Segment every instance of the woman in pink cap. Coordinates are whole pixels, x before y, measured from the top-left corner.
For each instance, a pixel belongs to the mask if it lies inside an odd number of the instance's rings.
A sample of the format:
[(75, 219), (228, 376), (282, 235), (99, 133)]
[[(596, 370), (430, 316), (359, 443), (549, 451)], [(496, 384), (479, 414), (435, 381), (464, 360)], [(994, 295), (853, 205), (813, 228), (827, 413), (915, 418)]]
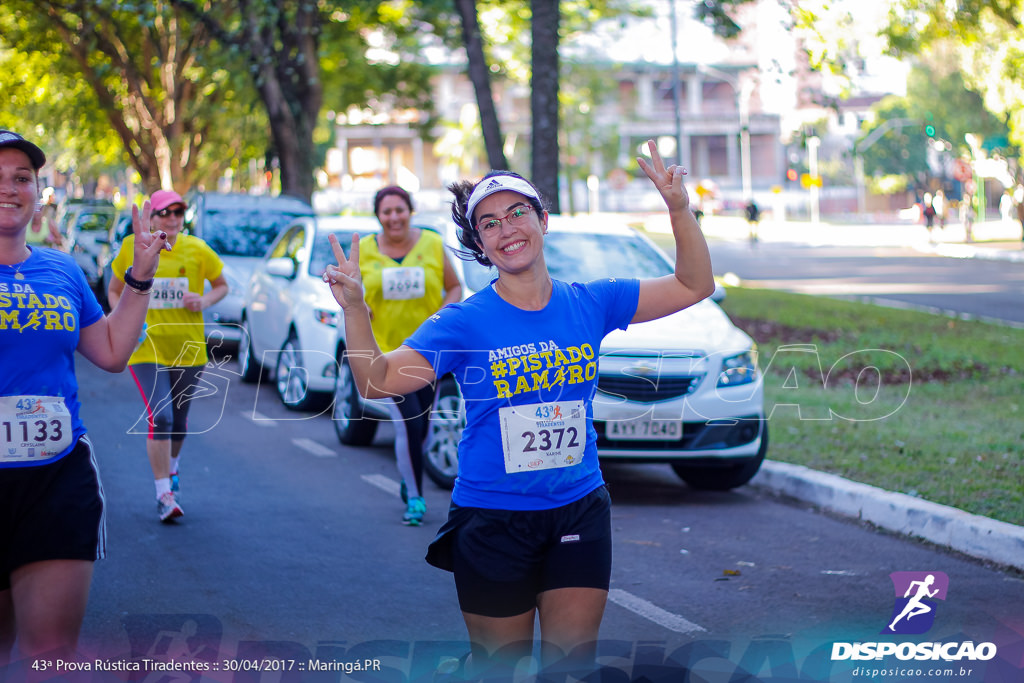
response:
[(81, 418), (75, 367), (75, 351), (102, 369), (117, 373), (124, 369), (143, 326), (154, 272), (168, 239), (160, 229), (150, 234), (149, 205), (133, 209), (134, 243), (126, 250), (141, 286), (105, 315), (74, 259), (58, 250), (28, 246), (25, 236), (39, 208), (39, 170), (46, 162), (43, 150), (17, 133), (0, 129), (0, 426), (0, 505), (0, 672), (8, 663), (15, 641), (22, 657), (73, 660), (87, 604), (94, 562), (105, 556), (105, 501), (97, 466), (97, 458)]
[(353, 375), (362, 394), (370, 398), (410, 393), (451, 371), (459, 382), (466, 407), (466, 425), (459, 447), (459, 470), (448, 520), (428, 550), (427, 562), (452, 572), (472, 648), (464, 675), (471, 677), (513, 673), (518, 662), (531, 657), (535, 620), (541, 625), (541, 667), (563, 666), (582, 679), (593, 664), (598, 633), (608, 595), (611, 567), (610, 499), (599, 467), (592, 408), (601, 340), (613, 330), (672, 314), (709, 296), (715, 290), (709, 253), (683, 184), (684, 169), (675, 165), (665, 166), (651, 140), (651, 160), (637, 159), (667, 204), (676, 245), (675, 274), (644, 280), (607, 279), (584, 283), (556, 281), (548, 272), (543, 249), (549, 218), (535, 185), (508, 171), (493, 171), (477, 183), (453, 184), (452, 214), (468, 256), (497, 270), (497, 279), (463, 302), (448, 305), (430, 318), (396, 350), (383, 354), (373, 339), (359, 271), (359, 245), (354, 241), (349, 259), (333, 239), (338, 266), (328, 266), (325, 277), (343, 310)]
[[(187, 202), (175, 191), (161, 190), (153, 193), (150, 202), (152, 229), (164, 231), (174, 250), (160, 264), (153, 287), (144, 337), (128, 363), (145, 405), (149, 425), (146, 447), (155, 482), (157, 514), (161, 522), (170, 522), (182, 516), (178, 462), (186, 433), (190, 391), (198, 382), (207, 360), (206, 338), (202, 311), (227, 296), (229, 286), (222, 272), (224, 262), (201, 238), (182, 233)], [(138, 285), (131, 268), (132, 236), (128, 236), (112, 264), (113, 275), (108, 290), (109, 305), (115, 306), (126, 288)], [(204, 294), (206, 281), (213, 287)]]

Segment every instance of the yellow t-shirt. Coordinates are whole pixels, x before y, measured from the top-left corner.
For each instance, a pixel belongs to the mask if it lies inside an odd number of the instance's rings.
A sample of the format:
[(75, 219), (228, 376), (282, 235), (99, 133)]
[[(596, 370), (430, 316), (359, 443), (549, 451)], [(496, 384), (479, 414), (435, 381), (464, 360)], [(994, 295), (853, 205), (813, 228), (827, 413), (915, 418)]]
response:
[[(129, 364), (156, 363), (165, 366), (189, 367), (205, 365), (207, 361), (206, 339), (202, 312), (184, 310), (181, 303), (182, 296), (186, 290), (203, 295), (206, 280), (214, 281), (223, 271), (223, 261), (202, 239), (186, 234), (179, 234), (171, 251), (161, 253), (146, 319), (147, 328), (145, 338), (129, 360)], [(121, 280), (133, 259), (134, 235), (129, 235), (124, 240), (112, 264), (112, 271)]]
[(397, 348), (431, 315), (439, 309), (443, 300), (444, 284), (444, 248), (442, 238), (432, 231), (421, 229), (420, 238), (400, 263), (380, 252), (376, 234), (366, 236), (359, 241), (360, 266), (365, 292), (365, 299), (373, 314), (372, 329), (377, 342), (383, 352), (388, 352)]

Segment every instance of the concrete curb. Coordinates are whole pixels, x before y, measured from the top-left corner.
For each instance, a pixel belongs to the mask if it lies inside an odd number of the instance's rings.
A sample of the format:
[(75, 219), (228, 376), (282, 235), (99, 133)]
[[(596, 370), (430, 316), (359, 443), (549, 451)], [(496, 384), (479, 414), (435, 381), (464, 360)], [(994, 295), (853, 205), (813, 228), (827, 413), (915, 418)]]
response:
[(977, 558), (1024, 570), (1024, 527), (1002, 522), (910, 496), (847, 480), (839, 476), (816, 471), (806, 467), (766, 459), (751, 485), (800, 500), (838, 514), (866, 521), (884, 529), (925, 540)]

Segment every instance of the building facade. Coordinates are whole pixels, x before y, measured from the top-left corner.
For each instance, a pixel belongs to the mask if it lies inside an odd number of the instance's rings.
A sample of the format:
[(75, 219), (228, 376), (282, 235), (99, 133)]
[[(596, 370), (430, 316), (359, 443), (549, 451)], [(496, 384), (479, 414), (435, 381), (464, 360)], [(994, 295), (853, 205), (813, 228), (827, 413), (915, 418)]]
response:
[[(646, 200), (630, 201), (632, 181), (641, 174), (634, 160), (647, 139), (657, 139), (661, 153), (671, 160), (679, 158), (693, 184), (704, 181), (738, 203), (748, 191), (765, 191), (784, 174), (785, 159), (780, 140), (780, 116), (761, 111), (756, 66), (663, 65), (644, 63), (588, 65), (590, 72), (599, 71), (606, 82), (615, 84), (600, 101), (586, 104), (587, 129), (601, 142), (584, 149), (563, 150), (562, 168), (584, 166), (582, 175), (606, 184), (600, 194), (609, 205), (596, 207), (588, 202), (585, 178), (565, 174), (562, 206), (641, 211)], [(325, 178), (327, 203), (359, 211), (368, 210), (373, 191), (386, 184), (399, 184), (415, 192), (426, 210), (441, 209), (446, 198), (445, 185), (457, 179), (478, 177), (487, 172), (474, 91), (462, 68), (442, 67), (433, 81), (435, 112), (440, 123), (425, 134), (418, 126), (422, 115), (417, 112), (348, 112), (335, 116), (336, 148), (329, 154)], [(507, 157), (514, 170), (528, 173), (530, 138), (530, 93), (526, 85), (498, 80), (492, 84)]]

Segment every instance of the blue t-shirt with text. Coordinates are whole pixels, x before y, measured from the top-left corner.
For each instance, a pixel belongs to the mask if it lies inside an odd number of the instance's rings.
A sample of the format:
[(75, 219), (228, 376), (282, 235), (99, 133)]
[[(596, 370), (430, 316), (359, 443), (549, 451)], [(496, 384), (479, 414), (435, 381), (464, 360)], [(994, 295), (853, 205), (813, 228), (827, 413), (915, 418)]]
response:
[[(72, 446), (51, 457), (31, 462), (32, 466), (56, 461), (66, 455), (86, 430), (79, 416), (78, 386), (75, 374), (74, 354), (79, 342), (79, 331), (102, 319), (103, 311), (79, 267), (70, 256), (50, 248), (33, 247), (29, 258), (19, 266), (0, 268), (0, 396), (61, 396), (70, 414), (73, 433)], [(0, 459), (0, 467), (24, 467), (30, 463), (5, 463)]]
[[(460, 506), (515, 510), (549, 509), (575, 502), (603, 484), (596, 449), (597, 434), (593, 426), (592, 401), (597, 383), (598, 356), (602, 339), (614, 329), (625, 329), (637, 310), (640, 281), (611, 279), (582, 284), (554, 281), (550, 301), (539, 311), (522, 310), (506, 302), (494, 291), (493, 284), (461, 303), (448, 305), (425, 322), (405, 343), (430, 361), (438, 378), (452, 372), (460, 387), (466, 406), (467, 425), (459, 444), (459, 473), (451, 499)], [(582, 401), (586, 411), (586, 439), (582, 461), (574, 466), (506, 473), (500, 414), (502, 407), (541, 405), (555, 401)]]

